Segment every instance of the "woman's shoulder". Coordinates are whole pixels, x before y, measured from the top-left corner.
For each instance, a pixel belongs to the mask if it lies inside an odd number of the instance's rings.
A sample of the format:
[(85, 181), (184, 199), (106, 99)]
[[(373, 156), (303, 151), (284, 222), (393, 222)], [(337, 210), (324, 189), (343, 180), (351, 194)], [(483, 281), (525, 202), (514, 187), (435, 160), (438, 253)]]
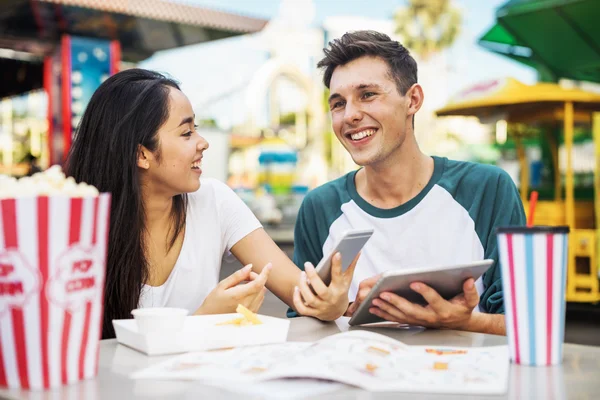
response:
[(188, 199), (191, 204), (201, 202), (201, 203), (212, 202), (218, 203), (220, 201), (224, 200), (233, 195), (235, 195), (235, 193), (229, 186), (215, 178), (201, 178), (201, 183), (200, 187), (196, 192), (188, 193)]

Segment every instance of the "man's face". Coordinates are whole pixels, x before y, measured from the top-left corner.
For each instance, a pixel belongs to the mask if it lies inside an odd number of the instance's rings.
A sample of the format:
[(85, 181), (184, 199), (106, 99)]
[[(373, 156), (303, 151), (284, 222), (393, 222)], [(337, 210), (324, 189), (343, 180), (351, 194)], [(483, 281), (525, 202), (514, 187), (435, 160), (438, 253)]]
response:
[(387, 159), (401, 147), (405, 139), (407, 126), (411, 123), (412, 112), (408, 116), (407, 111), (410, 105), (410, 95), (403, 96), (398, 92), (396, 83), (391, 77), (387, 63), (379, 57), (363, 56), (344, 65), (335, 68), (330, 84), (331, 95), (329, 99), (333, 129), (338, 139), (350, 154), (356, 164), (363, 166), (374, 165)]

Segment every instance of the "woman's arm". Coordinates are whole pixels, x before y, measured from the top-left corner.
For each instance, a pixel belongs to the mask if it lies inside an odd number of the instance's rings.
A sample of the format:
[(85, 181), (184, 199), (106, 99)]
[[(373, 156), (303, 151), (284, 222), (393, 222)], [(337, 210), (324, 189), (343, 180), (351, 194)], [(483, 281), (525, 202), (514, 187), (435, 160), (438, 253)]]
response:
[(289, 306), (294, 308), (293, 300), (294, 288), (298, 285), (302, 272), (274, 242), (264, 229), (260, 228), (250, 233), (235, 244), (231, 249), (232, 254), (244, 265), (253, 264), (253, 271), (260, 273), (266, 264), (271, 263), (273, 267), (270, 273), (266, 286), (272, 292)]
[(231, 189), (222, 183), (214, 182), (216, 196), (217, 212), (221, 223), (222, 237), (226, 246), (243, 265), (252, 264), (254, 272), (260, 273), (267, 264), (273, 264), (266, 286), (270, 290), (289, 306), (302, 315), (315, 317), (324, 320), (333, 320), (344, 314), (348, 306), (348, 292), (356, 263), (356, 259), (346, 271), (342, 272), (341, 263), (341, 257), (335, 257), (332, 261), (332, 279), (328, 287), (324, 284), (310, 265), (305, 265), (305, 271), (300, 270), (273, 241), (260, 225), (258, 221), (251, 211)]
[(266, 286), (282, 300), (301, 315), (312, 316), (322, 320), (334, 320), (343, 315), (348, 307), (348, 293), (357, 261), (359, 256), (353, 261), (346, 271), (342, 271), (340, 253), (333, 257), (331, 282), (328, 286), (323, 283), (312, 265), (305, 266), (306, 272), (299, 269), (279, 248), (262, 228), (254, 231), (243, 238), (232, 247), (231, 252), (244, 264), (253, 264), (255, 272), (259, 273), (269, 262), (273, 265)]

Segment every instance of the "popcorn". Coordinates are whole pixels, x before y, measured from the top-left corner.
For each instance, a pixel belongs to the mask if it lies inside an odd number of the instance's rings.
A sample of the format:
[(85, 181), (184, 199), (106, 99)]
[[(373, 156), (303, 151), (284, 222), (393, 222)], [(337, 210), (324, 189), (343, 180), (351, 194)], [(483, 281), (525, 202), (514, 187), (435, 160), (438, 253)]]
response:
[(82, 182), (77, 184), (72, 177), (66, 177), (59, 165), (54, 165), (45, 171), (37, 173), (30, 177), (23, 177), (18, 179), (0, 174), (0, 199), (31, 196), (39, 196), (62, 195), (70, 197), (94, 197), (99, 195), (99, 191), (93, 186)]

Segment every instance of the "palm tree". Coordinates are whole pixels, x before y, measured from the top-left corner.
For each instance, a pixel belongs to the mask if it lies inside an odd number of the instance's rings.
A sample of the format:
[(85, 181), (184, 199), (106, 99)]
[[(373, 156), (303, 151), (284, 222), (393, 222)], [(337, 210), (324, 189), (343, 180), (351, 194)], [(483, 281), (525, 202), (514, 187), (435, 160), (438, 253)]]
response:
[(460, 10), (452, 5), (450, 0), (408, 0), (408, 6), (398, 9), (395, 13), (394, 18), (396, 26), (396, 33), (402, 37), (403, 43), (406, 47), (424, 59), (452, 45), (459, 33), (462, 20)]

